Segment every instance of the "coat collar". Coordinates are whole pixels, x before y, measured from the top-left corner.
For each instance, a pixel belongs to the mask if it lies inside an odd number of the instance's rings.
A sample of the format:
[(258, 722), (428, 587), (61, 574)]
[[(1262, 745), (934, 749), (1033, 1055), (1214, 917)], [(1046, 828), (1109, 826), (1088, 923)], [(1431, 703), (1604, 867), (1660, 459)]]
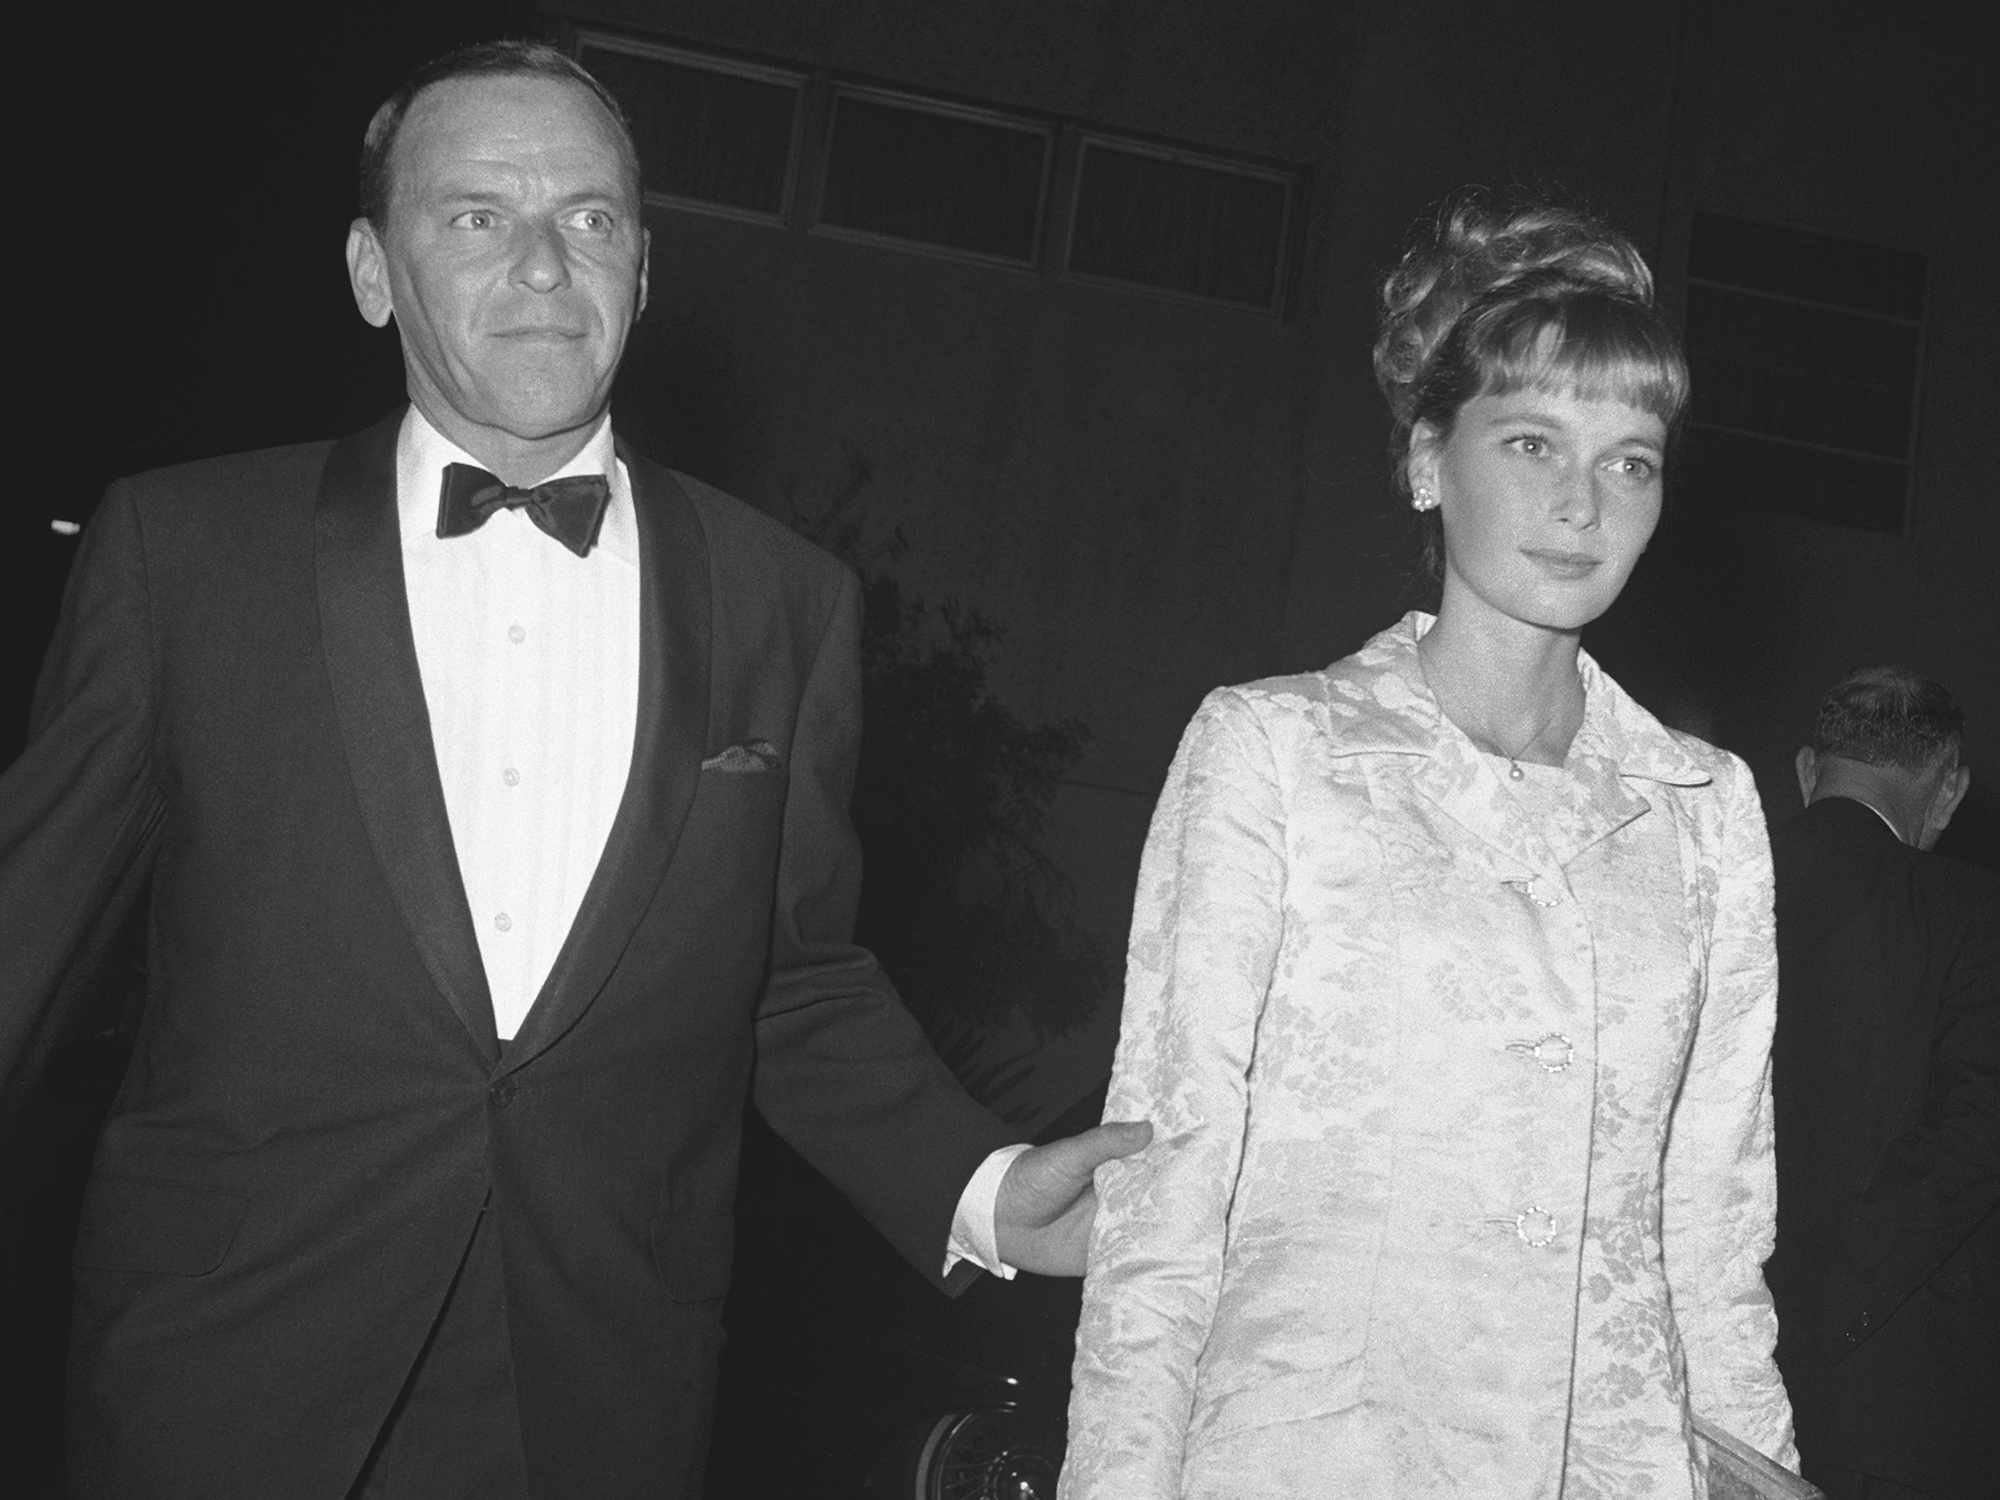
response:
[[(1378, 633), (1358, 652), (1328, 670), (1330, 705), (1341, 724), (1335, 754), (1404, 753), (1435, 757), (1447, 753), (1455, 740), (1472, 749), (1470, 742), (1445, 716), (1417, 666), (1416, 644), (1436, 621), (1428, 612), (1412, 611), (1396, 624)], [(1585, 718), (1571, 752), (1572, 762), (1585, 755), (1609, 761), (1619, 776), (1679, 786), (1702, 786), (1714, 780), (1709, 769), (1689, 753), (1682, 740), (1631, 698), (1586, 652), (1580, 652), (1578, 663), (1586, 694)]]
[(1904, 849), (1910, 848), (1884, 814), (1870, 802), (1844, 794), (1823, 795), (1794, 815), (1793, 819), (1809, 819), (1820, 825), (1839, 829), (1844, 837), (1857, 841), (1876, 842), (1887, 840)]
[(1652, 804), (1637, 783), (1692, 788), (1711, 784), (1713, 776), (1678, 737), (1632, 700), (1586, 653), (1578, 656), (1586, 696), (1585, 717), (1568, 756), (1569, 784), (1555, 818), (1531, 819), (1487, 757), (1446, 717), (1422, 676), (1415, 645), (1435, 621), (1430, 614), (1413, 611), (1325, 674), (1334, 755), (1387, 754), (1418, 758), (1411, 771), (1413, 786), (1454, 820), (1530, 871), (1554, 877), (1574, 857), (1650, 810)]

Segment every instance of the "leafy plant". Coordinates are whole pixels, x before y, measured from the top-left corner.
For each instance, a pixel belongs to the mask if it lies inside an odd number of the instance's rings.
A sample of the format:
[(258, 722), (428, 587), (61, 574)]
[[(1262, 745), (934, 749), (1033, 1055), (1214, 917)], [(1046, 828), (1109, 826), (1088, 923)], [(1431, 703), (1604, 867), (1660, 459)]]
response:
[[(865, 728), (853, 813), (865, 848), (866, 872), (858, 929), (944, 1052), (975, 1071), (979, 1034), (1023, 1018), (1038, 1037), (1067, 1033), (1087, 1020), (1102, 991), (1102, 960), (1073, 918), (1071, 885), (1039, 847), (1046, 814), (1063, 774), (1076, 762), (1088, 740), (1088, 728), (1077, 718), (1030, 725), (993, 694), (988, 669), (1004, 638), (998, 623), (953, 599), (935, 603), (906, 590), (893, 571), (910, 545), (900, 525), (884, 535), (872, 533), (858, 501), (873, 475), (865, 457), (850, 451), (838, 481), (821, 500), (791, 506), (794, 527), (855, 567), (864, 587), (863, 659)], [(998, 1091), (1016, 1080), (1007, 1065), (987, 1066), (994, 1078), (966, 1078), (976, 1093)]]

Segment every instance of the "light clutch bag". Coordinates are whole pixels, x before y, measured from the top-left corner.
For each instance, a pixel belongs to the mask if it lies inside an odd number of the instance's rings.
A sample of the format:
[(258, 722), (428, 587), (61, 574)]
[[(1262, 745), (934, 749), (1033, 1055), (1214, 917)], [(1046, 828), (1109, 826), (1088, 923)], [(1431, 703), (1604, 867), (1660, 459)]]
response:
[(1691, 1419), (1698, 1446), (1706, 1467), (1710, 1500), (1825, 1500), (1821, 1490), (1698, 1414)]

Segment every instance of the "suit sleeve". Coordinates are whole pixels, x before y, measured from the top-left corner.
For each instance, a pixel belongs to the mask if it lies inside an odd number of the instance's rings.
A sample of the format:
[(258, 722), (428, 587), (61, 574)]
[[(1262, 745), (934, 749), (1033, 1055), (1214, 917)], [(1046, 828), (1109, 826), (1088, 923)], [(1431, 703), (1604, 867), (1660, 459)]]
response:
[(84, 1016), (104, 950), (144, 885), (164, 803), (149, 764), (156, 698), (143, 538), (137, 508), (125, 486), (113, 486), (85, 531), (35, 695), (26, 749), (0, 779), (0, 1056), (0, 1096), (8, 1116), (21, 1107), (41, 1066)]
[(1762, 1268), (1774, 1245), (1776, 1198), (1770, 1064), (1777, 986), (1772, 862), (1763, 816), (1747, 766), (1732, 756), (1716, 787), (1724, 802), (1720, 847), (1705, 861), (1701, 879), (1714, 882), (1714, 907), (1701, 1008), (1681, 1090), (1672, 1115), (1664, 1172), (1663, 1248), (1673, 1312), (1683, 1345), (1692, 1409), (1780, 1463), (1797, 1470), (1790, 1405), (1774, 1358), (1777, 1320)]
[[(804, 687), (791, 753), (768, 982), (758, 1011), (754, 1101), (773, 1129), (837, 1186), (920, 1272), (938, 1283), (959, 1196), (983, 1158), (1016, 1135), (967, 1096), (938, 1058), (872, 955), (851, 942), (861, 878), (860, 846), (849, 816), (860, 736), (860, 594), (854, 577), (844, 572)], [(947, 1283), (954, 1290), (970, 1282), (976, 1269), (963, 1262)]]
[(1282, 932), (1284, 881), (1283, 819), (1274, 760), (1253, 709), (1238, 693), (1212, 693), (1186, 732), (1159, 799), (1142, 859), (1129, 945), (1124, 1009), (1105, 1117), (1153, 1120), (1157, 1139), (1146, 1153), (1099, 1168), (1099, 1194), (1073, 1369), (1068, 1452), (1060, 1494), (1067, 1500), (1169, 1500), (1180, 1495), (1185, 1440), (1192, 1413), (1197, 1361), (1209, 1334), (1221, 1283), (1228, 1214), (1243, 1154), (1252, 1048)]

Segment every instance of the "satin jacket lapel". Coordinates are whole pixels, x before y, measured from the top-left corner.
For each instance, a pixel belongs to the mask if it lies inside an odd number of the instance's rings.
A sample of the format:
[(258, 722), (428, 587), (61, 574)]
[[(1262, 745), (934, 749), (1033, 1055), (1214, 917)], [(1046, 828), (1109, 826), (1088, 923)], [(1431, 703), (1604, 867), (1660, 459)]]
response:
[(1582, 731), (1570, 754), (1573, 790), (1566, 817), (1559, 819), (1544, 833), (1557, 859), (1566, 867), (1592, 847), (1652, 810), (1652, 803), (1637, 787), (1627, 784), (1616, 761), (1586, 746)]
[(640, 664), (638, 711), (630, 773), (617, 815), (574, 924), (539, 995), (505, 1054), (509, 1067), (519, 1066), (554, 1042), (577, 1021), (604, 986), (665, 876), (696, 789), (707, 736), (710, 691), (711, 585), (706, 539), (691, 501), (667, 471), (620, 448), (631, 482), (640, 547)]
[(329, 456), (316, 508), (316, 579), (325, 657), (337, 718), (361, 814), (388, 885), (431, 978), (491, 1064), (499, 1055), (492, 1006), (449, 827), (408, 613), (395, 494), (395, 447), (401, 414), (336, 445)]
[(1587, 716), (1569, 752), (1582, 798), (1565, 826), (1551, 836), (1558, 855), (1566, 864), (1654, 807), (1644, 788), (1645, 783), (1690, 789), (1711, 784), (1711, 774), (1691, 757), (1656, 718), (1634, 702), (1586, 655), (1579, 664), (1587, 690)]
[(1428, 616), (1414, 614), (1369, 641), (1351, 674), (1363, 684), (1357, 708), (1343, 705), (1342, 749), (1346, 754), (1372, 750), (1411, 753), (1423, 757), (1410, 771), (1412, 789), (1495, 853), (1509, 880), (1542, 877), (1562, 884), (1564, 867), (1587, 849), (1650, 810), (1650, 801), (1622, 781), (1621, 772), (1629, 765), (1637, 776), (1696, 784), (1707, 779), (1651, 717), (1631, 703), (1585, 654), (1578, 663), (1586, 688), (1586, 714), (1569, 758), (1574, 780), (1567, 808), (1556, 818), (1531, 818), (1504, 782), (1501, 773), (1444, 714), (1416, 660), (1416, 643), (1431, 622)]
[(1491, 764), (1464, 735), (1440, 715), (1432, 754), (1412, 772), (1412, 785), (1439, 810), (1502, 857), (1496, 863), (1510, 868), (1505, 878), (1540, 876), (1560, 881), (1562, 865), (1541, 832), (1520, 809)]

